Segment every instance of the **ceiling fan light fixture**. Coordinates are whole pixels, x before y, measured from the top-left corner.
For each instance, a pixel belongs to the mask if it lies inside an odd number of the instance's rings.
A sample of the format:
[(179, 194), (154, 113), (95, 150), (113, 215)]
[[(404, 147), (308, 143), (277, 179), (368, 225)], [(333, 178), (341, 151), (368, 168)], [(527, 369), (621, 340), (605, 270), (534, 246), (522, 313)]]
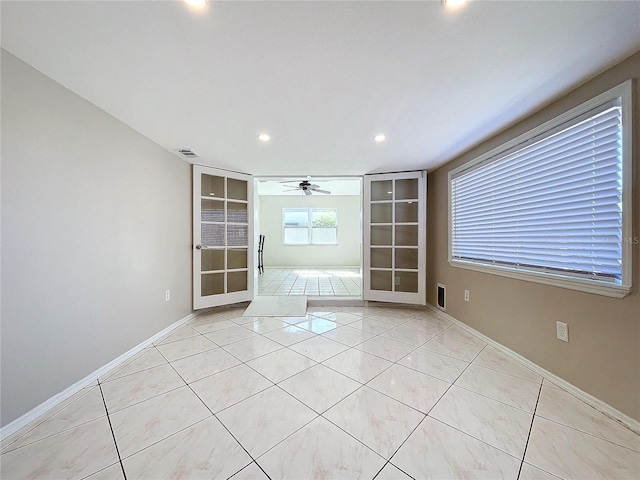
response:
[(380, 143), (384, 141), (385, 141), (386, 137), (384, 134), (376, 134), (373, 138), (375, 142)]
[(256, 137), (262, 142), (267, 142), (271, 140), (271, 136), (265, 133), (261, 133)]

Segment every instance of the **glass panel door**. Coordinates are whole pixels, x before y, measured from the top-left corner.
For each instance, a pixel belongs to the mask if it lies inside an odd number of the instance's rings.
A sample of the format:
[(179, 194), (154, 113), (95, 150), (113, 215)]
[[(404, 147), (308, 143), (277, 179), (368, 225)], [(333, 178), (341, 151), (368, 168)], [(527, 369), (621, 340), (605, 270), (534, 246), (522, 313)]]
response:
[(253, 185), (251, 176), (233, 173), (202, 166), (194, 165), (193, 172), (194, 207), (193, 232), (194, 237), (193, 260), (194, 309), (198, 309), (252, 300), (253, 296), (253, 256), (249, 247), (253, 245), (252, 213)]
[(365, 244), (363, 280), (365, 300), (418, 304), (424, 305), (426, 301), (426, 226), (426, 185), (424, 172), (410, 172), (397, 174), (366, 175), (364, 194)]

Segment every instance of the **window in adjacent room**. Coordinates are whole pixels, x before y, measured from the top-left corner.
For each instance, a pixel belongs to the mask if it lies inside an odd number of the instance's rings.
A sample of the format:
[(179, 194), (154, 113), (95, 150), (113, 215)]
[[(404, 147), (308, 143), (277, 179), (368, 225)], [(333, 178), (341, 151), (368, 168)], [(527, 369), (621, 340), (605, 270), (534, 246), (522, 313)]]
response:
[(337, 208), (284, 208), (282, 217), (283, 219), (283, 245), (337, 245)]
[(632, 214), (631, 111), (631, 80), (605, 93), (528, 133), (449, 173), (450, 227), (449, 260), (452, 265), (511, 277), (612, 296), (621, 297), (630, 291), (631, 281)]

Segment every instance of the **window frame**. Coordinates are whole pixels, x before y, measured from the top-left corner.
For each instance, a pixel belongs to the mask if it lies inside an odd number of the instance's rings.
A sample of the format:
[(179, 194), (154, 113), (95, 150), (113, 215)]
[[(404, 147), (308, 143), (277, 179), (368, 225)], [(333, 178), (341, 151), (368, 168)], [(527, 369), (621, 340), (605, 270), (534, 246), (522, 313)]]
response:
[[(338, 207), (283, 207), (282, 210), (281, 224), (282, 234), (282, 245), (294, 247), (297, 246), (338, 246)], [(335, 227), (315, 227), (318, 228), (334, 228), (336, 233), (336, 241), (333, 243), (313, 243), (313, 212), (320, 210), (331, 210), (335, 212), (336, 223)], [(306, 210), (308, 222), (306, 227), (287, 227), (284, 222), (285, 216), (285, 212), (290, 210), (302, 211)], [(307, 229), (307, 243), (286, 243), (286, 239), (285, 232), (287, 228), (294, 229)]]
[[(466, 163), (448, 172), (448, 261), (451, 266), (532, 282), (617, 298), (622, 298), (632, 291), (632, 248), (635, 240), (632, 236), (632, 228), (633, 214), (632, 210), (633, 196), (632, 131), (633, 104), (632, 79), (621, 84), (514, 138)], [(622, 284), (613, 284), (609, 282), (573, 276), (561, 273), (526, 270), (506, 265), (491, 265), (470, 260), (457, 259), (452, 257), (453, 233), (452, 229), (453, 221), (452, 179), (463, 172), (478, 168), (483, 163), (490, 163), (501, 158), (517, 147), (523, 147), (534, 139), (538, 140), (549, 134), (553, 134), (552, 130), (600, 106), (617, 98), (621, 99), (622, 113), (622, 273)]]

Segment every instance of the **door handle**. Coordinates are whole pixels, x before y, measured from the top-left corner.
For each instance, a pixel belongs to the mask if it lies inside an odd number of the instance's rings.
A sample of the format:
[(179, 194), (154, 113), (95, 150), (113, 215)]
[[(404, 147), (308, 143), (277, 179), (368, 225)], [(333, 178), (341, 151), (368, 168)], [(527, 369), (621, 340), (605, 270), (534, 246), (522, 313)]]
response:
[(195, 247), (198, 251), (199, 250), (202, 248), (201, 245), (195, 245)]

